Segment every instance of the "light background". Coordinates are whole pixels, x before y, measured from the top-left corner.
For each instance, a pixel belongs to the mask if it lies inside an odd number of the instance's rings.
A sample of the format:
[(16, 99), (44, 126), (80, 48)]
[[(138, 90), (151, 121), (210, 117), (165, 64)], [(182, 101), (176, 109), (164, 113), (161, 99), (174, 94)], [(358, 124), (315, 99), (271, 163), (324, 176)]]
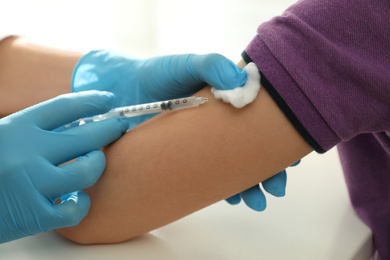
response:
[(195, 0), (50, 0), (19, 0), (9, 1), (1, 0), (0, 5), (0, 30), (6, 30), (11, 33), (21, 34), (36, 42), (62, 48), (85, 51), (104, 48), (124, 50), (138, 56), (149, 56), (178, 53), (201, 53), (218, 52), (235, 61), (240, 60), (240, 54), (255, 34), (257, 25), (281, 13), (296, 0)]

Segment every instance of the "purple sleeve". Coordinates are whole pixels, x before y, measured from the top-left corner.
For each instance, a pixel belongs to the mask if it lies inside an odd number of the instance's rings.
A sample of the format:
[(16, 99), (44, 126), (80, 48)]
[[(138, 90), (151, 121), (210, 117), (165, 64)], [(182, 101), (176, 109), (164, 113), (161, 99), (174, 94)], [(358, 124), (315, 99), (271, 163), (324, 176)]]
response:
[(340, 142), (348, 140), (361, 133), (381, 132), (390, 130), (390, 1), (342, 0), (301, 0), (289, 8), (281, 15), (259, 26), (257, 34), (243, 53), (244, 60), (255, 62), (262, 74), (262, 84), (267, 90), (295, 127), (316, 152), (325, 152)]

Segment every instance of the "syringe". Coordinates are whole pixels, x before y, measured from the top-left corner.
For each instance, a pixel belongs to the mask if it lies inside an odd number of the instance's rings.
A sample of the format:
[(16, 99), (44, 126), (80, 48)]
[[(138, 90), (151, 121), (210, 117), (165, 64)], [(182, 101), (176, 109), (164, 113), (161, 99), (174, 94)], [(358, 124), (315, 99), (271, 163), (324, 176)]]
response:
[(104, 114), (79, 119), (68, 125), (66, 127), (77, 125), (81, 125), (85, 123), (95, 121), (99, 121), (110, 118), (115, 117), (119, 118), (124, 117), (132, 117), (161, 112), (169, 110), (175, 110), (187, 108), (196, 107), (208, 101), (209, 98), (192, 96), (192, 97), (181, 98), (163, 101), (149, 103), (130, 106), (121, 107), (115, 108)]

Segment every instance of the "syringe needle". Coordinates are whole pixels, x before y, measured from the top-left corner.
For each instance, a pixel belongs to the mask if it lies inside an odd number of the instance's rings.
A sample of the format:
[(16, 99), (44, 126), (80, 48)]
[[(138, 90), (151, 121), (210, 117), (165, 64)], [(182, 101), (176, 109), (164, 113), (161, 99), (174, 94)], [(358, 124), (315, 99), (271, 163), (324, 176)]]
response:
[(203, 104), (209, 100), (208, 98), (204, 97), (195, 97), (194, 102), (195, 104), (195, 101), (198, 105)]

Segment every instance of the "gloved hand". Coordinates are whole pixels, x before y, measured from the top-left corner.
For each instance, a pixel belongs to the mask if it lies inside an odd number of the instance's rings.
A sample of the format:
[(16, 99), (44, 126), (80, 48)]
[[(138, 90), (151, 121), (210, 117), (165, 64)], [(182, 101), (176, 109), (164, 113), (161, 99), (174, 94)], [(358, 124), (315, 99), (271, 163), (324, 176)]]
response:
[[(225, 200), (231, 205), (235, 205), (240, 203), (242, 198), (247, 206), (252, 209), (256, 211), (261, 211), (265, 210), (266, 206), (266, 198), (259, 185), (256, 185), (246, 190)], [(281, 197), (285, 195), (286, 182), (287, 180), (286, 169), (266, 180), (261, 183), (265, 191), (272, 195), (277, 197)], [(296, 166), (301, 162), (299, 161), (290, 166)]]
[[(246, 71), (238, 67), (230, 60), (218, 54), (198, 55), (190, 54), (156, 57), (148, 59), (137, 59), (121, 52), (103, 51), (92, 51), (81, 58), (74, 70), (72, 80), (72, 91), (76, 92), (88, 90), (103, 90), (113, 92), (116, 96), (115, 107), (126, 106), (189, 96), (195, 93), (208, 84), (218, 89), (229, 90), (245, 84), (246, 80)], [(237, 204), (241, 199), (241, 195), (249, 207), (258, 210), (264, 210), (266, 203), (265, 196), (257, 186), (226, 200), (233, 204)], [(286, 184), (285, 172), (263, 183), (265, 190), (274, 194), (283, 194)], [(130, 129), (154, 115), (129, 118)]]
[[(190, 54), (156, 57), (148, 59), (137, 59), (121, 52), (103, 51), (92, 51), (81, 58), (74, 70), (72, 80), (72, 92), (76, 92), (88, 90), (103, 90), (111, 92), (115, 94), (116, 98), (114, 105), (116, 107), (133, 105), (190, 96), (195, 93), (208, 84), (220, 89), (231, 89), (243, 85), (246, 81), (246, 71), (238, 67), (230, 60), (218, 54), (198, 55)], [(131, 128), (155, 115), (146, 115), (128, 119)]]
[[(92, 186), (99, 178), (105, 167), (105, 157), (99, 148), (112, 142), (121, 136), (127, 129), (127, 123), (114, 119), (88, 124), (59, 132), (54, 130), (81, 117), (107, 112), (112, 106), (114, 96), (110, 93), (90, 91), (85, 93), (64, 95), (28, 108), (4, 118), (0, 119), (0, 244), (9, 241), (58, 228), (77, 225), (87, 214), (90, 204), (88, 195), (82, 189)], [(59, 165), (78, 157), (77, 160), (63, 166)], [(55, 204), (58, 198), (62, 198), (62, 202)]]

